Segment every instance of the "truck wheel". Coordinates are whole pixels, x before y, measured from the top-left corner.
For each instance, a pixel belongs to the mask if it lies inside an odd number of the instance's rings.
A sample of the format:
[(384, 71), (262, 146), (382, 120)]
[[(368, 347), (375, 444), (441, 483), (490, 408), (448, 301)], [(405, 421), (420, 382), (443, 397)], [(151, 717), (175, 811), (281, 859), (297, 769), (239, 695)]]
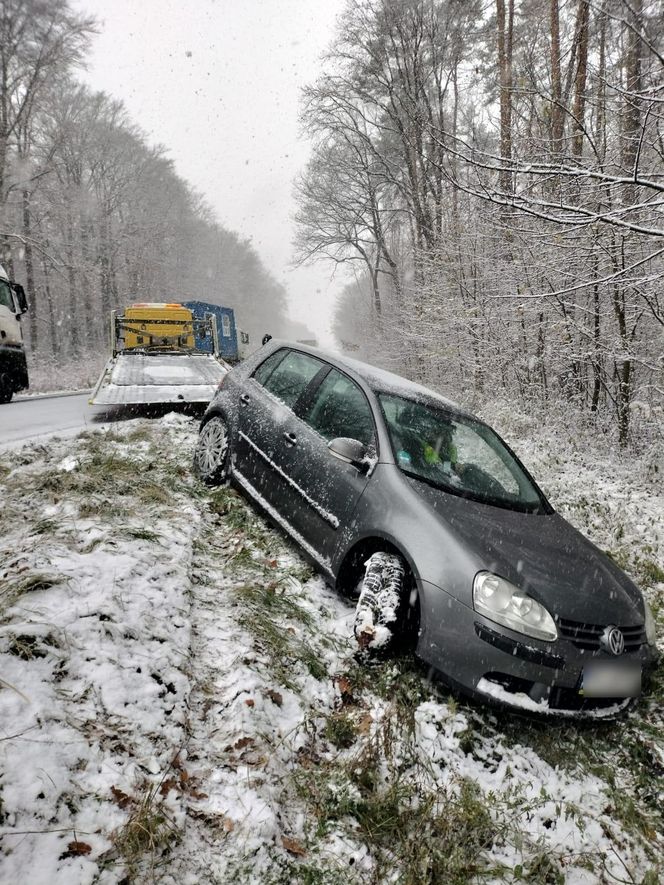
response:
[(214, 415), (200, 430), (194, 456), (194, 470), (197, 476), (205, 483), (211, 485), (220, 484), (227, 474), (229, 445), (227, 425), (223, 418)]
[(10, 402), (12, 398), (14, 392), (11, 386), (8, 381), (4, 376), (0, 376), (0, 404), (5, 404)]
[(394, 553), (376, 552), (367, 560), (365, 574), (356, 610), (354, 632), (360, 648), (369, 652), (386, 651), (394, 647), (396, 641), (401, 638), (406, 627), (409, 600), (405, 599), (406, 591), (406, 571), (403, 559)]

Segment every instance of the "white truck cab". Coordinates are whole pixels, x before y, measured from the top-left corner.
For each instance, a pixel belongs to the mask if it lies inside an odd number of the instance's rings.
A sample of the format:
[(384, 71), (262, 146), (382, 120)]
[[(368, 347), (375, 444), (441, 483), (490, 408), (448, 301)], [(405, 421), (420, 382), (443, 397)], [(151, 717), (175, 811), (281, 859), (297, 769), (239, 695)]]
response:
[(0, 404), (8, 403), (15, 392), (28, 387), (28, 378), (25, 348), (21, 323), (21, 317), (28, 309), (25, 293), (21, 285), (10, 281), (5, 269), (0, 264)]

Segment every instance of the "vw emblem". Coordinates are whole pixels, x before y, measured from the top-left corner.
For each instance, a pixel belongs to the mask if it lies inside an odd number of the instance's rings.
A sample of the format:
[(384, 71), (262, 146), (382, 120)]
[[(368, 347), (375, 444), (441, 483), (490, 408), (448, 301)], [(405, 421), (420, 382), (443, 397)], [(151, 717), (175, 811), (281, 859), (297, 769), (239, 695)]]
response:
[(601, 636), (600, 643), (603, 649), (616, 656), (620, 655), (624, 652), (625, 644), (623, 634), (619, 628), (613, 625), (608, 625)]

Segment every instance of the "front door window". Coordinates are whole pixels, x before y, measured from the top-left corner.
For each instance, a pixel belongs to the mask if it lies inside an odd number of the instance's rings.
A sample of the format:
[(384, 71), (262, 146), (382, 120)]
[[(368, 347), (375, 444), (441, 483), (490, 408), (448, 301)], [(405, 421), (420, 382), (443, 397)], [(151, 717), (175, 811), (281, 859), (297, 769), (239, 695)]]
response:
[(300, 417), (328, 442), (339, 437), (356, 439), (368, 446), (374, 440), (374, 424), (371, 410), (368, 401), (360, 388), (346, 376), (333, 368), (322, 382), (305, 414)]

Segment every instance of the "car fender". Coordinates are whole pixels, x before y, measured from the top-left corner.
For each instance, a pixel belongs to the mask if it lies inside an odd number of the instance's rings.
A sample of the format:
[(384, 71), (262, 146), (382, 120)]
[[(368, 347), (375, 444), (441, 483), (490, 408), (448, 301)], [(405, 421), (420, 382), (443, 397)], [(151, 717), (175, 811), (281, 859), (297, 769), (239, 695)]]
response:
[(333, 559), (333, 572), (337, 575), (350, 549), (364, 539), (373, 537), (382, 539), (401, 552), (417, 582), (426, 581), (442, 588), (466, 604), (472, 604), (472, 577), (485, 565), (462, 535), (428, 504), (417, 492), (395, 465), (378, 463), (367, 488), (359, 501), (350, 523), (343, 532)]

